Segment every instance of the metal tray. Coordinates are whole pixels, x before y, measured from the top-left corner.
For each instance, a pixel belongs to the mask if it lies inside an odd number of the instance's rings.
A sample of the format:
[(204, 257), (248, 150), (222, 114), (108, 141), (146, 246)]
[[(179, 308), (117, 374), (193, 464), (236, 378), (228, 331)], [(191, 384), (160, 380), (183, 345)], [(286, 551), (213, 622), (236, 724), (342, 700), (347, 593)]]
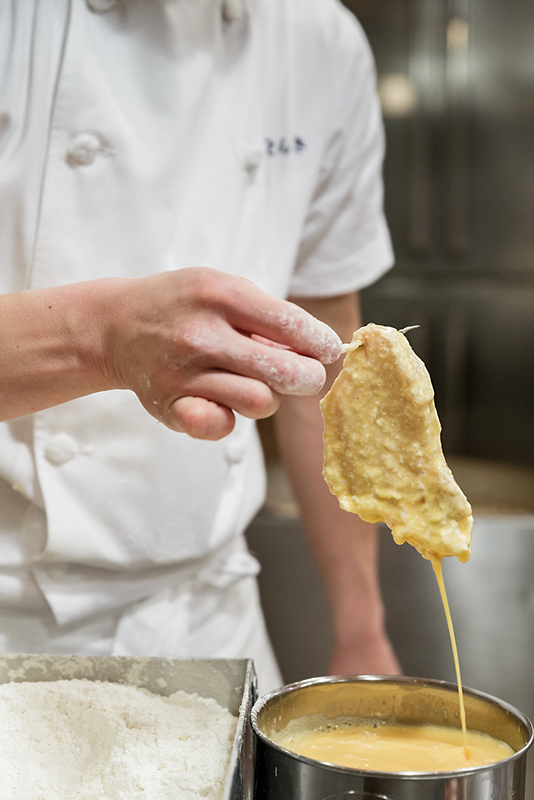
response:
[(214, 699), (238, 718), (237, 728), (222, 800), (253, 800), (253, 742), (250, 724), (250, 712), (256, 697), (256, 678), (252, 659), (187, 659), (59, 655), (29, 654), (0, 656), (0, 683), (32, 681), (52, 681), (73, 678), (114, 682), (145, 688), (151, 692), (166, 696), (181, 690)]

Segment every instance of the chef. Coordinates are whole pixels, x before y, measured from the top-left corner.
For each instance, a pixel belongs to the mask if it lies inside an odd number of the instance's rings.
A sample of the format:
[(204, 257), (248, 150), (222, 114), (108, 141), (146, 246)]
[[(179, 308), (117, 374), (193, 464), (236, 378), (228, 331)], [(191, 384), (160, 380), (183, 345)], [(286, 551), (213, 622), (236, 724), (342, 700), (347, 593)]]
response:
[(322, 421), (317, 400), (339, 370), (340, 345), (358, 325), (357, 290), (380, 277), (393, 260), (382, 211), (381, 168), (383, 141), (370, 52), (358, 24), (336, 0), (23, 0), (0, 6), (0, 469), (0, 647), (1, 651), (192, 657), (254, 657), (263, 691), (281, 683), (261, 614), (255, 578), (259, 565), (247, 551), (242, 533), (264, 500), (265, 474), (254, 420), (276, 412), (281, 449), (331, 601), (336, 641), (331, 667), (336, 672), (395, 672), (399, 669), (385, 632), (377, 579), (375, 530), (339, 509), (322, 479)]

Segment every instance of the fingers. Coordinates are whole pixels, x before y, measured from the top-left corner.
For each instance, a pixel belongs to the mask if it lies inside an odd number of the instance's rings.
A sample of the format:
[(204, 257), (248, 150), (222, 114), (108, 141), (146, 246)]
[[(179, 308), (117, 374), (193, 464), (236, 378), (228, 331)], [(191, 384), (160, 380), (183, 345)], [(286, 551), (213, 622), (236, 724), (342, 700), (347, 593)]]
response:
[[(227, 327), (222, 330), (216, 325), (212, 328), (206, 326), (192, 335), (189, 330), (189, 342), (194, 336), (196, 351), (196, 370), (192, 380), (207, 373), (213, 375), (216, 371), (226, 373), (233, 379), (243, 376), (261, 382), (278, 394), (303, 395), (313, 395), (320, 391), (326, 379), (326, 372), (323, 364), (316, 359), (296, 353), (284, 346), (271, 342), (263, 337), (249, 336)], [(198, 383), (188, 383), (186, 393), (195, 395), (204, 393), (198, 389)], [(182, 365), (176, 363), (177, 369)]]
[(320, 391), (326, 380), (325, 364), (337, 359), (341, 351), (341, 341), (333, 330), (297, 305), (269, 295), (247, 280), (203, 268), (190, 268), (134, 280), (129, 283), (126, 292), (117, 290), (118, 300), (110, 316), (114, 321), (103, 337), (109, 352), (103, 371), (114, 376), (118, 387), (134, 390), (145, 408), (164, 424), (202, 438), (219, 438), (233, 428), (233, 411), (255, 419), (273, 414), (281, 394), (312, 395)]
[(323, 363), (331, 363), (340, 357), (342, 342), (333, 329), (295, 304), (267, 294), (247, 280), (241, 280), (232, 285), (232, 296), (225, 299), (226, 307), (232, 309), (232, 318), (228, 320), (234, 327), (243, 331), (250, 335), (254, 334), (281, 345), (287, 346), (297, 353), (316, 359)]
[(291, 348), (295, 352), (316, 359), (322, 363), (331, 363), (339, 358), (342, 343), (337, 334), (328, 326), (295, 305), (286, 301), (277, 301), (284, 304), (272, 309), (268, 309), (260, 307), (254, 318), (247, 320), (248, 327), (244, 330), (252, 328), (255, 333), (273, 341)]
[(172, 403), (162, 422), (174, 430), (185, 433), (194, 438), (206, 440), (218, 440), (231, 433), (235, 424), (235, 416), (230, 409), (201, 397), (193, 397), (189, 396), (180, 398)]
[(195, 438), (214, 440), (221, 438), (231, 432), (235, 423), (234, 411), (252, 419), (261, 419), (273, 414), (279, 406), (280, 397), (275, 394), (262, 382), (240, 376), (216, 372), (199, 376), (188, 385), (188, 390), (192, 394), (172, 400), (168, 404), (158, 403), (158, 410), (149, 406), (152, 413), (169, 428), (186, 433)]
[(196, 397), (203, 397), (219, 405), (230, 408), (244, 416), (255, 419), (265, 418), (273, 414), (277, 409), (280, 403), (280, 397), (271, 388), (261, 381), (238, 375), (216, 371), (200, 374), (187, 383), (186, 395)]
[(261, 350), (255, 350), (247, 361), (252, 375), (265, 383), (276, 392), (285, 395), (291, 395), (304, 396), (317, 394), (324, 385), (326, 378), (326, 372), (322, 363), (312, 358), (295, 354), (289, 351), (281, 351), (277, 349), (262, 346)]

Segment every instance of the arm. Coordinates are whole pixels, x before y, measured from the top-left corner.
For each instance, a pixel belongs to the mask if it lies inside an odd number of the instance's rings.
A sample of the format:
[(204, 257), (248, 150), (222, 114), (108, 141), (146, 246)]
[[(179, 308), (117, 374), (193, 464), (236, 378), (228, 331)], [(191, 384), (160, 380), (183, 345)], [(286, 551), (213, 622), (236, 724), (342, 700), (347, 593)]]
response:
[(272, 414), (284, 393), (317, 393), (326, 378), (323, 363), (338, 358), (340, 343), (334, 332), (291, 303), (267, 295), (247, 280), (204, 268), (191, 268), (134, 279), (107, 279), (0, 296), (0, 419), (10, 419), (96, 392), (112, 389), (132, 389), (147, 411), (167, 426), (199, 438), (218, 439), (232, 431), (235, 411), (257, 419)]
[[(323, 422), (317, 396), (311, 397), (285, 397), (275, 417), (280, 449), (301, 513), (302, 520), (324, 581), (332, 610), (335, 645), (330, 667), (331, 674), (356, 674), (371, 673), (398, 674), (401, 670), (384, 629), (384, 613), (379, 587), (377, 557), (377, 532), (374, 526), (341, 509), (336, 498), (330, 493), (322, 476), (323, 454)], [(335, 329), (343, 341), (350, 341), (353, 333), (360, 325), (356, 295), (350, 294), (326, 299), (294, 299), (300, 305)], [(342, 365), (338, 362), (328, 366), (325, 391), (329, 388)]]

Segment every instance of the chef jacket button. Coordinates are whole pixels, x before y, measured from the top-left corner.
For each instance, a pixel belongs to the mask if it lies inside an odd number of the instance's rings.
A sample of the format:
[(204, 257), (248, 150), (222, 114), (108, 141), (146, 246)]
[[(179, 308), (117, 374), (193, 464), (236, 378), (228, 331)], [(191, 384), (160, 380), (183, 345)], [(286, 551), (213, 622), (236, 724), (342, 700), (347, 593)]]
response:
[(79, 451), (78, 445), (73, 437), (66, 433), (60, 433), (52, 435), (45, 447), (44, 451), (46, 459), (52, 464), (59, 466), (69, 461), (76, 456)]
[(243, 443), (239, 441), (230, 441), (226, 446), (226, 450), (225, 455), (226, 459), (230, 464), (242, 462), (245, 453), (245, 449)]
[(96, 13), (104, 13), (111, 10), (117, 5), (117, 0), (87, 0), (87, 5), (90, 10)]
[(101, 147), (101, 143), (96, 135), (89, 133), (81, 133), (73, 139), (67, 152), (66, 161), (71, 166), (86, 166), (91, 164), (94, 160)]

